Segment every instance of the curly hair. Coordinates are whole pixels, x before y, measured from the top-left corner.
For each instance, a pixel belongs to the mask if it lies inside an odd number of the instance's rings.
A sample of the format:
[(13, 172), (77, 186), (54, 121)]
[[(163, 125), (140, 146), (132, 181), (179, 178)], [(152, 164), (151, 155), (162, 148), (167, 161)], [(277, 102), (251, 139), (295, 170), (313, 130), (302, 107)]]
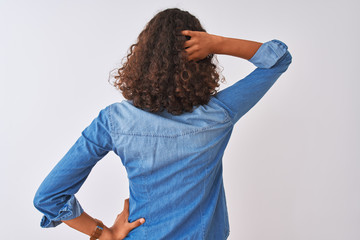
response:
[[(219, 76), (217, 64), (213, 63), (214, 54), (210, 54), (205, 58), (199, 61), (188, 61), (185, 50), (183, 46), (188, 37), (181, 34), (181, 30), (205, 31), (197, 18), (188, 12), (175, 8), (168, 8), (156, 14), (147, 24), (137, 38), (137, 43), (131, 45), (126, 60), (122, 67), (116, 69), (115, 82), (111, 84), (121, 91), (125, 99), (132, 100), (133, 105), (141, 109), (146, 109), (151, 112), (156, 112), (165, 110), (174, 115), (179, 115), (185, 112), (192, 112), (194, 107), (200, 105), (207, 104), (210, 99), (211, 95), (215, 95), (219, 86)], [(224, 78), (220, 79), (223, 83)]]

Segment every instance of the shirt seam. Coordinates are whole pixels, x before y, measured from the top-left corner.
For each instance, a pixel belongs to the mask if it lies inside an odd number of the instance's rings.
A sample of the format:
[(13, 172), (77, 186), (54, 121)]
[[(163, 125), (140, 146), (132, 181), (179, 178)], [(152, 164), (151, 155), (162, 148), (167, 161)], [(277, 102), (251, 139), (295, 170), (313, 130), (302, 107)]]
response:
[(268, 45), (275, 54), (277, 59), (275, 62), (275, 63), (279, 60), (279, 56), (276, 52), (274, 48), (269, 44), (270, 45)]
[[(159, 134), (147, 133), (139, 132), (127, 131), (123, 131), (119, 130), (115, 131), (113, 123), (111, 116), (111, 114), (109, 114), (110, 130), (110, 134), (113, 139), (116, 137), (111, 134), (119, 134), (135, 136), (154, 137), (174, 138), (183, 136), (188, 135), (199, 133), (215, 127), (221, 124), (232, 122), (230, 123), (233, 125), (231, 117), (230, 117), (228, 112), (221, 106), (215, 102), (210, 99), (209, 102), (211, 101), (221, 108), (222, 111), (225, 116), (225, 118), (223, 121), (198, 129), (190, 131), (187, 131), (180, 134), (169, 135)], [(111, 111), (111, 104), (109, 107), (109, 111)]]
[[(227, 122), (230, 120), (231, 122), (231, 118), (227, 110), (222, 107), (224, 106), (222, 106), (218, 103), (216, 101), (221, 101), (219, 100), (214, 96), (209, 100), (211, 101), (216, 105), (221, 108), (221, 109), (225, 115), (226, 117), (222, 123)], [(214, 101), (214, 99), (215, 99), (217, 100)]]
[[(201, 217), (202, 233), (202, 239), (205, 239), (205, 229), (203, 215), (203, 201), (201, 201), (200, 208)], [(202, 195), (205, 196), (205, 179), (202, 180), (203, 186), (203, 190)], [(206, 174), (206, 176), (208, 176), (207, 167), (205, 168)]]
[(114, 139), (113, 123), (111, 115), (112, 117), (111, 107), (113, 106), (109, 105), (108, 110), (106, 112), (107, 117), (109, 121), (110, 128), (109, 131), (112, 143), (112, 148), (114, 152), (114, 140), (115, 138)]
[[(214, 124), (200, 129), (182, 133), (183, 134), (167, 135), (146, 133), (132, 132), (126, 131), (128, 132), (121, 131), (117, 131), (113, 133), (117, 134), (130, 135), (134, 136), (153, 137), (158, 137), (171, 138), (175, 138), (187, 135), (195, 134), (201, 132), (208, 130), (215, 127), (219, 125), (220, 124)], [(232, 126), (234, 124), (230, 121), (229, 120), (225, 126), (229, 125), (229, 122)]]
[[(210, 100), (216, 99), (214, 102), (213, 100), (214, 104), (215, 104), (221, 108), (224, 112), (226, 116), (226, 121), (232, 122), (231, 123), (231, 125), (235, 125), (234, 119), (232, 118), (235, 118), (236, 114), (234, 113), (232, 109), (231, 109), (224, 103), (217, 98), (215, 97), (214, 97)], [(218, 101), (225, 106), (226, 106), (227, 109), (226, 109), (218, 103), (215, 101)], [(230, 116), (229, 110), (231, 113), (231, 114), (233, 117)]]
[(109, 151), (110, 150), (99, 145), (91, 140), (82, 132), (81, 134), (82, 136), (85, 140), (86, 141), (94, 145), (98, 148), (105, 151)]

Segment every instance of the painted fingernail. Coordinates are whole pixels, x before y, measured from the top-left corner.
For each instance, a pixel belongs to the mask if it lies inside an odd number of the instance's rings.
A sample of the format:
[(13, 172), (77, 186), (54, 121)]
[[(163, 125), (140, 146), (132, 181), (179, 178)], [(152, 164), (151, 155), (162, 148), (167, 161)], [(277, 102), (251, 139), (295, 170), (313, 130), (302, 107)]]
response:
[(143, 224), (145, 221), (144, 217), (143, 219), (142, 217), (140, 220), (140, 224), (141, 222)]

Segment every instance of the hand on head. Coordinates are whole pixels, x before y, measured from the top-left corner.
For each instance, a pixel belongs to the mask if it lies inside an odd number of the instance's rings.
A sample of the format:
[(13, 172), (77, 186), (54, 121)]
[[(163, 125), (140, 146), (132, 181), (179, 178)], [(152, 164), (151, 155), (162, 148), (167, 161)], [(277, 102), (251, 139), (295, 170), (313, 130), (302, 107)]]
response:
[(193, 60), (197, 61), (201, 60), (205, 58), (210, 54), (212, 53), (213, 35), (206, 33), (208, 32), (198, 31), (184, 30), (180, 33), (186, 36), (190, 36), (191, 38), (185, 42), (184, 47), (186, 52), (188, 56), (189, 61)]

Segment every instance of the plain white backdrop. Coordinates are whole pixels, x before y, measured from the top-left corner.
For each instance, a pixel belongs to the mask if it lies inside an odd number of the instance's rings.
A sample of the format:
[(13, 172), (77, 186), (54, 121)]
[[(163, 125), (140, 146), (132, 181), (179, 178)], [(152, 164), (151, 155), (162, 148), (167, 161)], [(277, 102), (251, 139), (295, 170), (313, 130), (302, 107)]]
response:
[[(157, 12), (170, 7), (178, 7), (198, 17), (206, 31), (213, 34), (262, 42), (278, 39), (287, 44), (293, 57), (292, 64), (254, 108), (247, 113), (236, 125), (223, 159), (223, 170), (230, 222), (230, 240), (360, 240), (360, 141), (359, 52), (360, 32), (359, 2), (354, 1), (283, 1), (279, 0), (239, 1), (106, 1), (8, 1), (0, 0), (0, 96), (1, 116), (0, 133), (1, 167), (0, 182), (1, 186), (0, 222), (3, 239), (89, 239), (85, 235), (63, 224), (55, 228), (40, 229), (41, 214), (33, 207), (33, 197), (42, 180), (73, 145), (83, 129), (89, 125), (103, 107), (123, 99), (122, 94), (108, 83), (109, 72), (120, 65), (122, 59), (145, 25)], [(117, 156), (111, 152), (97, 164), (76, 196), (87, 213), (104, 221), (110, 227), (118, 214), (122, 211), (124, 199), (128, 197), (128, 182), (126, 172)], [(222, 85), (221, 90), (241, 79), (255, 69), (254, 65), (240, 58), (218, 55), (218, 59), (227, 83)]]

